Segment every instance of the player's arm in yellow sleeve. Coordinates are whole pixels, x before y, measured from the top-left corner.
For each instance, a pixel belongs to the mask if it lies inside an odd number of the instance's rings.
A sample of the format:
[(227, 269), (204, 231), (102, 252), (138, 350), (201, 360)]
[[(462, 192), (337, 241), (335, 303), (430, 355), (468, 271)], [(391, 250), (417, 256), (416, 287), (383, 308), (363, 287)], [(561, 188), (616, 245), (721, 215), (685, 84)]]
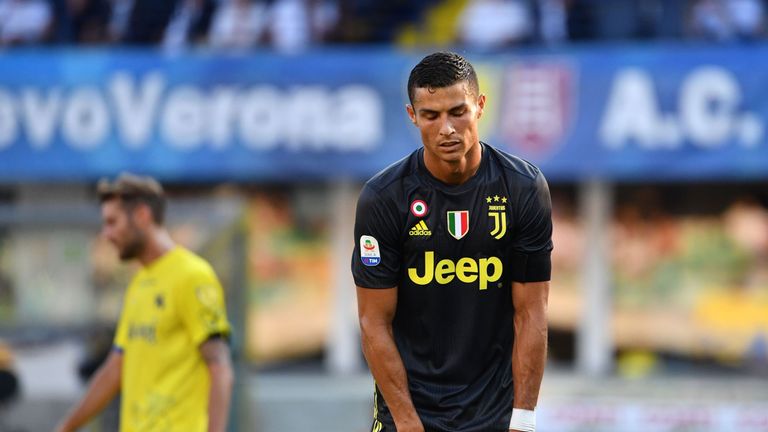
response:
[(123, 353), (116, 347), (109, 355), (102, 366), (98, 369), (90, 383), (87, 392), (55, 429), (58, 432), (64, 432), (75, 431), (79, 428), (84, 425), (105, 408), (120, 391)]
[(201, 354), (208, 367), (211, 385), (209, 393), (208, 420), (208, 432), (224, 432), (226, 429), (234, 376), (230, 358), (230, 351), (227, 343), (222, 337), (212, 337), (203, 343), (200, 347)]
[(186, 290), (177, 293), (182, 304), (180, 311), (185, 325), (208, 368), (211, 385), (208, 397), (208, 406), (209, 432), (224, 432), (226, 429), (234, 376), (230, 358), (230, 352), (227, 340), (230, 332), (230, 326), (227, 319), (222, 287), (212, 270), (198, 273), (192, 276)]

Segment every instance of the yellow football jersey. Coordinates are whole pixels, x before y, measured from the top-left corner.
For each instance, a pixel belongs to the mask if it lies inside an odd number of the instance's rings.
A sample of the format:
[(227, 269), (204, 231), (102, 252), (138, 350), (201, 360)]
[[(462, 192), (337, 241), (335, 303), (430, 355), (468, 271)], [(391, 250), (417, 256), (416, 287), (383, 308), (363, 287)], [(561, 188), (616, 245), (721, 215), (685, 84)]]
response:
[(210, 265), (200, 257), (181, 247), (176, 247), (137, 273), (126, 291), (123, 308), (115, 339), (115, 346), (123, 352), (121, 387), (121, 432), (175, 431), (184, 432), (206, 431), (210, 380), (207, 367), (199, 351), (200, 344), (215, 334), (229, 334), (230, 326), (227, 319), (222, 287)]

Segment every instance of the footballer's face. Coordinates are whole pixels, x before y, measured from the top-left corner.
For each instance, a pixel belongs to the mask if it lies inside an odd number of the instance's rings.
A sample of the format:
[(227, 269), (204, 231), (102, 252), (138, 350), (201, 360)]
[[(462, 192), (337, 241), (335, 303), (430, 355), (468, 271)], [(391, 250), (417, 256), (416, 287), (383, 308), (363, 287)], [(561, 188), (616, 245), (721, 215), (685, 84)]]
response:
[(116, 247), (121, 260), (128, 260), (136, 258), (143, 251), (145, 243), (146, 235), (136, 224), (134, 218), (135, 209), (130, 209), (125, 207), (120, 199), (112, 199), (104, 202), (101, 207), (102, 212), (102, 235)]
[(476, 95), (471, 89), (467, 81), (460, 81), (450, 86), (438, 88), (416, 88), (414, 93), (413, 104), (406, 107), (412, 122), (419, 128), (425, 151), (425, 158), (452, 164), (462, 162), (471, 151), (479, 151), (478, 121), (482, 114), (485, 103), (485, 95)]

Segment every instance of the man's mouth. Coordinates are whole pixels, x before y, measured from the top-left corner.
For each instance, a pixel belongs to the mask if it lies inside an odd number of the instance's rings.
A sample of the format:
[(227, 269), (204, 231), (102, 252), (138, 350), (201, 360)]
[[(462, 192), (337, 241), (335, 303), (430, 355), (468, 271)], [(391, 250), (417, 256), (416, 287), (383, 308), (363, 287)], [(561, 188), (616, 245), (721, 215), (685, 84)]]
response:
[(440, 142), (439, 147), (445, 150), (453, 150), (457, 148), (461, 143), (461, 141), (455, 140), (451, 141)]

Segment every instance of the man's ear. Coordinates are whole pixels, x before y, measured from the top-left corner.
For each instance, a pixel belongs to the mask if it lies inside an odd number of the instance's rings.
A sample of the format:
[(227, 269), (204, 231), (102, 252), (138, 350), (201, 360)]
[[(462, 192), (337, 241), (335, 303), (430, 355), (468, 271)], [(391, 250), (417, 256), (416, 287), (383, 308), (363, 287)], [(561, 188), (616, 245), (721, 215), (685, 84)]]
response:
[(154, 223), (151, 210), (149, 206), (143, 203), (139, 203), (134, 207), (133, 211), (133, 215), (134, 221), (137, 225), (141, 227), (145, 227), (149, 226)]
[(406, 104), (406, 110), (411, 121), (414, 125), (417, 125), (416, 118), (415, 110), (411, 104)]
[(486, 97), (484, 94), (480, 94), (478, 98), (478, 109), (477, 116), (478, 120), (482, 116), (484, 109), (486, 101)]

